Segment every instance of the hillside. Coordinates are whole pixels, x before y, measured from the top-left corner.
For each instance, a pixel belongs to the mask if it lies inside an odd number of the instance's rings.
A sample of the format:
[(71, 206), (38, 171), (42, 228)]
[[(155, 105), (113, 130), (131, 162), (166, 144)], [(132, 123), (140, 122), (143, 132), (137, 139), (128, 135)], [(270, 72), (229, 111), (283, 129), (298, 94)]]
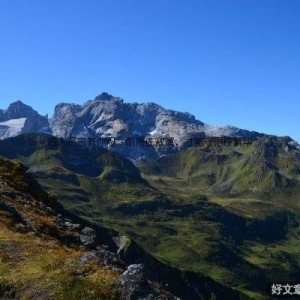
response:
[(66, 143), (60, 142), (55, 146), (49, 145), (49, 140), (54, 137), (44, 134), (27, 134), (1, 141), (0, 154), (9, 158), (18, 159), (28, 166), (30, 171), (37, 178), (47, 191), (51, 191), (65, 204), (67, 204), (75, 210), (72, 211), (80, 210), (82, 206), (98, 206), (105, 207), (131, 198), (134, 194), (137, 200), (141, 194), (146, 196), (149, 199), (153, 199), (158, 193), (141, 177), (140, 172), (132, 162), (116, 153), (100, 147), (94, 147), (88, 148), (77, 146), (70, 146)]
[(300, 204), (298, 201), (300, 177), (300, 149), (291, 144), (291, 139), (287, 137), (280, 138), (273, 136), (267, 136), (261, 138), (249, 145), (225, 146), (204, 145), (190, 148), (185, 152), (173, 154), (163, 157), (151, 163), (145, 164), (139, 167), (144, 176), (153, 186), (170, 191), (185, 190), (193, 194), (208, 194), (220, 197), (234, 197), (267, 199), (269, 200), (282, 199), (292, 199), (293, 205)]
[[(96, 223), (123, 233), (135, 240), (145, 249), (168, 265), (186, 271), (192, 271), (208, 276), (214, 280), (253, 299), (267, 299), (266, 288), (269, 282), (276, 281), (296, 280), (300, 276), (298, 247), (299, 243), (299, 214), (298, 189), (299, 149), (291, 144), (289, 138), (263, 137), (251, 145), (231, 146), (222, 146), (206, 145), (199, 147), (193, 147), (182, 153), (168, 155), (148, 164), (139, 166), (140, 171), (128, 160), (115, 153), (101, 148), (89, 149), (61, 145), (53, 148), (47, 144), (49, 136), (43, 135), (24, 135), (2, 141), (0, 151), (2, 155), (22, 160), (32, 174), (46, 190), (52, 193), (71, 211)], [(121, 176), (102, 176), (107, 169), (116, 169)]]
[(94, 244), (96, 236), (93, 229), (85, 226), (85, 222), (78, 223), (78, 218), (73, 220), (72, 215), (65, 211), (61, 205), (51, 196), (43, 191), (37, 182), (31, 179), (30, 175), (25, 173), (25, 167), (18, 162), (13, 162), (0, 157), (0, 212), (1, 216), (0, 227), (0, 259), (1, 284), (0, 293), (1, 299), (98, 299), (102, 297), (106, 299), (115, 299), (121, 294), (115, 281), (122, 269), (118, 268), (112, 268), (108, 269), (101, 266), (97, 267), (89, 261), (83, 264), (78, 264), (87, 253), (88, 248)]
[[(223, 294), (232, 299), (240, 299), (238, 294), (202, 275), (190, 272), (183, 273), (162, 263), (147, 253), (133, 241), (111, 229), (107, 229), (91, 223), (65, 210), (54, 197), (45, 192), (37, 182), (26, 172), (26, 168), (18, 161), (13, 161), (0, 157), (0, 275), (0, 299), (142, 299), (209, 299), (214, 296), (218, 300)], [(178, 296), (173, 296), (173, 292)]]

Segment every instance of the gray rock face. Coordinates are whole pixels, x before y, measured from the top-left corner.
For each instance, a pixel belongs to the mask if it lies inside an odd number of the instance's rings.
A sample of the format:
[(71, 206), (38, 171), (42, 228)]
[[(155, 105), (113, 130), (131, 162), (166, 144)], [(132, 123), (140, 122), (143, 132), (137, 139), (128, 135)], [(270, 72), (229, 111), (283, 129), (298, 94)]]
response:
[(113, 150), (128, 158), (141, 162), (151, 161), (167, 154), (177, 152), (188, 148), (187, 141), (192, 137), (219, 136), (226, 136), (257, 139), (261, 134), (244, 130), (231, 126), (219, 127), (206, 124), (198, 120), (190, 113), (168, 110), (152, 102), (139, 104), (135, 103), (124, 103), (122, 99), (103, 92), (93, 100), (88, 101), (82, 105), (66, 103), (56, 105), (53, 117), (49, 120), (45, 117), (41, 116), (29, 106), (19, 101), (12, 103), (7, 110), (0, 110), (0, 139), (11, 137), (22, 133), (37, 132), (49, 133), (55, 136), (67, 139), (74, 138), (85, 138), (87, 147), (96, 141), (98, 146)]
[(204, 126), (202, 122), (195, 120), (195, 117), (188, 113), (177, 112), (165, 109), (157, 104), (151, 103), (137, 104), (139, 103), (123, 103), (123, 99), (112, 97), (105, 98), (101, 95), (81, 106), (73, 104), (66, 104), (62, 103), (56, 106), (54, 115), (50, 122), (53, 134), (60, 137), (67, 138), (71, 136), (92, 137), (115, 137), (119, 139), (124, 139), (129, 136), (131, 137), (160, 136), (172, 136), (176, 140), (181, 140), (183, 135), (188, 132), (198, 132), (202, 130)]
[[(92, 263), (98, 266), (104, 267), (120, 274), (117, 280), (117, 284), (121, 287), (121, 299), (128, 300), (132, 299), (133, 300), (159, 300), (180, 300), (180, 298), (174, 297), (172, 294), (161, 289), (161, 287), (158, 283), (154, 282), (146, 276), (144, 271), (145, 267), (143, 264), (132, 264), (128, 266), (121, 260), (119, 258), (116, 253), (106, 250), (92, 250), (79, 258), (78, 263), (80, 267), (88, 263)], [(165, 296), (167, 292), (168, 296)]]
[[(124, 103), (121, 98), (115, 97), (103, 92), (92, 101), (91, 100), (82, 105), (61, 103), (56, 106), (54, 116), (50, 121), (50, 125), (53, 135), (67, 139), (72, 137), (99, 138), (115, 138), (115, 142), (109, 142), (100, 145), (106, 148), (111, 149), (126, 157), (139, 161), (144, 162), (153, 160), (167, 154), (177, 152), (187, 148), (186, 144), (190, 137), (221, 136), (230, 136), (256, 139), (260, 134), (230, 126), (223, 127), (210, 126), (196, 119), (191, 113), (168, 110), (152, 102), (140, 104), (136, 103)], [(129, 136), (132, 140), (127, 140)]]
[(102, 250), (98, 251), (94, 250), (86, 254), (79, 259), (79, 265), (83, 265), (88, 262), (90, 261), (94, 261), (99, 266), (104, 266), (111, 270), (119, 272), (123, 272), (126, 267), (125, 263), (119, 259), (115, 253), (107, 250)]
[(133, 264), (128, 266), (126, 271), (121, 275), (119, 276), (118, 281), (122, 287), (122, 299), (139, 300), (180, 300), (180, 298), (175, 297), (170, 294), (168, 296), (163, 294), (163, 293), (160, 289), (159, 285), (150, 280), (145, 276), (144, 271), (144, 264)]
[(10, 120), (11, 119), (27, 118), (34, 117), (37, 113), (37, 112), (33, 110), (30, 106), (26, 105), (19, 100), (14, 102), (9, 105), (8, 109), (4, 110), (0, 110), (0, 120), (1, 122)]
[(86, 247), (90, 247), (94, 246), (95, 242), (95, 238), (97, 237), (95, 230), (89, 227), (84, 227), (79, 235), (77, 232), (76, 235), (79, 239), (82, 244)]
[(3, 139), (15, 136), (24, 133), (35, 133), (40, 132), (51, 133), (51, 131), (47, 117), (41, 116), (34, 110), (30, 106), (26, 105), (19, 100), (14, 102), (5, 110), (0, 110), (0, 139)]

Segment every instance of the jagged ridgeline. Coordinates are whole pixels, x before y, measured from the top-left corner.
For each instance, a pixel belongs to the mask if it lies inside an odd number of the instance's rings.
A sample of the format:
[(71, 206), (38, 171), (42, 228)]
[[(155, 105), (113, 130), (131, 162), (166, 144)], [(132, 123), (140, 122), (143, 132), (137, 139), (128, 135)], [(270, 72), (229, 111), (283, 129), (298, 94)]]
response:
[[(184, 299), (271, 299), (267, 291), (270, 282), (278, 283), (295, 282), (300, 278), (299, 234), (300, 206), (300, 145), (288, 137), (277, 137), (228, 126), (222, 128), (208, 125), (198, 120), (192, 114), (168, 110), (154, 103), (126, 103), (120, 98), (104, 93), (91, 100), (82, 105), (61, 103), (56, 106), (53, 117), (41, 116), (30, 107), (19, 101), (11, 104), (7, 110), (0, 110), (0, 154), (15, 161), (1, 160), (2, 170), (1, 210), (4, 232), (13, 238), (20, 235), (17, 241), (31, 239), (36, 247), (43, 239), (54, 240), (68, 248), (67, 253), (73, 253), (74, 259), (71, 265), (80, 259), (102, 261), (104, 256), (118, 262), (119, 273), (105, 273), (101, 268), (81, 272), (87, 275), (69, 273), (60, 278), (59, 292), (66, 293), (68, 299), (80, 299), (84, 294), (71, 294), (70, 286), (77, 286), (79, 291), (85, 286), (95, 290), (94, 299), (99, 291), (94, 283), (105, 276), (109, 277), (107, 290), (115, 291), (104, 299), (119, 299), (121, 292), (129, 299), (139, 299), (136, 293), (128, 296), (126, 287), (132, 273), (138, 274), (140, 280), (151, 278), (150, 290), (169, 293)], [(164, 147), (120, 144), (73, 146), (69, 144), (70, 138), (97, 139), (114, 137), (123, 140), (127, 138), (140, 139), (147, 136), (151, 138), (170, 137), (174, 138), (174, 145)], [(11, 274), (5, 277), (6, 282), (1, 289), (3, 295), (21, 292), (13, 285), (15, 273), (7, 270), (15, 264), (20, 271), (21, 253), (14, 262), (7, 261), (1, 274)], [(30, 280), (37, 283), (33, 270), (50, 270), (51, 279), (66, 265), (52, 266), (38, 266), (36, 254), (30, 254), (33, 269), (20, 285), (24, 287)], [(194, 147), (186, 142), (192, 139), (203, 139), (217, 136), (230, 139), (241, 138), (250, 143), (214, 143), (204, 142)], [(121, 279), (121, 290), (115, 289), (115, 278)], [(13, 247), (3, 243), (0, 254)], [(33, 299), (34, 292), (25, 289), (29, 298)], [(86, 251), (92, 244), (96, 252), (91, 253)], [(61, 254), (61, 262), (67, 260), (67, 254)], [(126, 269), (129, 278), (120, 277)], [(127, 236), (119, 237), (118, 231)], [(128, 264), (136, 264), (130, 270)], [(128, 237), (134, 240), (127, 243)], [(104, 284), (100, 289), (103, 293)]]
[(20, 101), (13, 102), (6, 110), (0, 110), (0, 139), (4, 139), (26, 133), (47, 133), (62, 138), (67, 139), (73, 137), (88, 137), (92, 138), (105, 137), (114, 137), (119, 140), (124, 140), (128, 137), (136, 138), (149, 137), (154, 138), (165, 137), (171, 137), (174, 141), (173, 146), (167, 147), (145, 147), (141, 146), (129, 147), (123, 144), (114, 146), (114, 150), (124, 156), (139, 162), (146, 162), (154, 160), (166, 154), (173, 153), (186, 149), (186, 142), (192, 136), (196, 137), (213, 136), (226, 136), (256, 139), (263, 135), (256, 132), (240, 129), (232, 126), (218, 127), (209, 125), (198, 120), (191, 114), (187, 112), (180, 112), (166, 109), (159, 105), (152, 102), (144, 103), (125, 103), (121, 98), (112, 96), (107, 93), (102, 93), (93, 100), (88, 101), (82, 105), (70, 103), (60, 103), (55, 106), (54, 113), (51, 118), (39, 115), (34, 109)]

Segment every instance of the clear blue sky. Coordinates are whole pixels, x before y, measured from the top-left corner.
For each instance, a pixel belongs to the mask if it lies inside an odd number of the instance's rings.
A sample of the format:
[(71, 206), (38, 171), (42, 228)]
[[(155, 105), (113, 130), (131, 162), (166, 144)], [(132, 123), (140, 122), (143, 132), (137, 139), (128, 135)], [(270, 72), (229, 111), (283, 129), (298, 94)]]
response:
[(278, 135), (289, 135), (300, 143), (300, 0), (66, 0), (0, 0), (0, 108), (4, 109), (13, 101), (19, 99), (30, 105), (40, 113), (52, 116), (55, 104), (62, 102), (82, 103), (104, 91), (123, 98), (127, 102), (155, 102), (169, 109), (190, 112), (203, 122), (222, 126), (228, 124), (247, 129)]

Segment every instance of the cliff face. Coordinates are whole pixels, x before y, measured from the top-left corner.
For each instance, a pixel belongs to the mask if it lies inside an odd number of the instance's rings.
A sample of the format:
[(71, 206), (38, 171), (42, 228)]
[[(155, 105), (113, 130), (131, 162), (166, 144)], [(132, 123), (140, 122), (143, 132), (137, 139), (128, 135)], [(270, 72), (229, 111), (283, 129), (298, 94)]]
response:
[[(19, 101), (12, 103), (7, 110), (0, 111), (0, 140), (24, 133), (47, 133), (67, 139), (72, 137), (85, 138), (87, 143), (89, 138), (115, 138), (117, 142), (101, 142), (101, 147), (110, 148), (124, 156), (137, 161), (146, 162), (154, 160), (164, 155), (181, 151), (188, 147), (187, 142), (191, 137), (220, 136), (226, 136), (257, 139), (261, 134), (244, 130), (231, 126), (221, 127), (211, 126), (195, 119), (192, 114), (185, 112), (180, 112), (166, 109), (154, 103), (125, 103), (121, 98), (115, 97), (106, 93), (102, 93), (93, 100), (88, 101), (82, 105), (66, 103), (56, 105), (53, 116), (50, 120), (40, 115), (30, 107)], [(153, 140), (145, 144), (145, 138)]]
[(29, 106), (19, 100), (14, 102), (5, 110), (0, 110), (0, 139), (3, 139), (15, 136), (24, 133), (50, 132), (51, 131), (49, 127), (48, 120), (46, 117), (40, 115), (34, 110)]

